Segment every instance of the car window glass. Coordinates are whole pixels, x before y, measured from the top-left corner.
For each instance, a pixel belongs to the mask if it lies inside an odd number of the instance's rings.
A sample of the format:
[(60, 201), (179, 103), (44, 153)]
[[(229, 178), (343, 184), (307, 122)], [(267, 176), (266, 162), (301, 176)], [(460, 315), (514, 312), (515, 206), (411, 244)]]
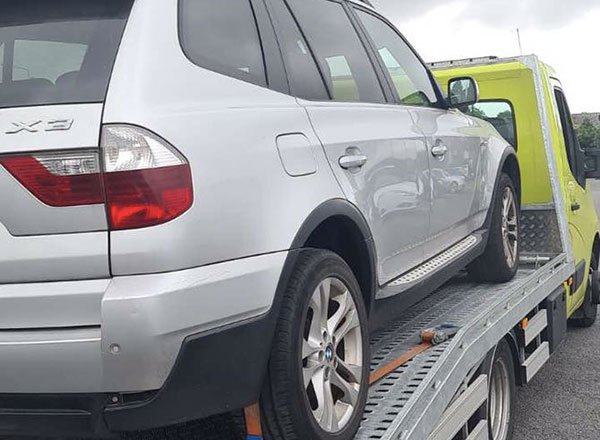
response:
[(23, 2), (10, 2), (4, 6), (0, 18), (0, 62), (2, 69), (0, 80), (0, 107), (101, 102), (105, 99), (111, 72), (133, 0), (79, 0), (75, 2), (50, 2), (42, 0), (32, 0), (27, 2), (28, 7), (23, 7)]
[(4, 44), (2, 43), (0, 43), (0, 84), (3, 80), (4, 70)]
[(283, 1), (278, 0), (269, 2), (270, 10), (275, 22), (277, 34), (284, 60), (292, 94), (300, 98), (311, 100), (328, 100), (329, 96), (326, 88), (314, 58), (292, 15)]
[(339, 101), (356, 101), (380, 103), (386, 101), (374, 69), (368, 57), (367, 52), (359, 38), (349, 18), (341, 4), (326, 0), (288, 0), (319, 63), (333, 99)]
[(409, 105), (430, 106), (437, 101), (436, 93), (427, 70), (409, 46), (394, 29), (382, 20), (367, 12), (357, 9), (357, 14), (365, 27), (375, 46), (381, 61), (389, 73), (401, 103)]
[(563, 135), (567, 152), (567, 156), (570, 168), (573, 175), (582, 186), (585, 186), (585, 176), (583, 168), (583, 152), (580, 147), (574, 130), (574, 126), (571, 114), (564, 94), (560, 89), (556, 88), (555, 91), (555, 96), (557, 103)]
[(507, 101), (482, 101), (474, 105), (469, 106), (464, 110), (466, 114), (482, 119), (492, 124), (497, 130), (513, 147), (517, 148), (517, 141), (515, 117), (513, 108)]
[(33, 78), (48, 80), (55, 84), (59, 77), (69, 73), (80, 71), (88, 48), (85, 44), (70, 43), (35, 40), (15, 40), (14, 46), (13, 81), (29, 80)]
[(201, 1), (193, 0), (181, 0), (181, 39), (182, 45), (188, 57), (196, 64), (207, 69), (256, 84), (263, 85), (267, 84), (262, 48), (257, 25), (253, 10), (249, 0), (205, 0)]

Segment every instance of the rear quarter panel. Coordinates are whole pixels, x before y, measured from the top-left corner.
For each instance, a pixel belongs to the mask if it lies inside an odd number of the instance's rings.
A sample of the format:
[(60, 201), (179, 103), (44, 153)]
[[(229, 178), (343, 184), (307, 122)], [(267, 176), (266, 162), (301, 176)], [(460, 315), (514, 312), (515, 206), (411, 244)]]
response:
[[(311, 211), (326, 200), (343, 196), (309, 123), (306, 113), (292, 97), (208, 71), (193, 64), (186, 58), (179, 45), (177, 23), (177, 0), (137, 0), (130, 18), (114, 71), (105, 108), (104, 123), (126, 123), (140, 125), (157, 133), (181, 151), (191, 163), (193, 177), (195, 201), (193, 207), (181, 217), (161, 226), (137, 230), (112, 232), (110, 237), (112, 272), (116, 275), (171, 271), (288, 249), (300, 227)], [(277, 135), (302, 132), (311, 142), (317, 172), (306, 176), (292, 177), (286, 173), (276, 147)]]

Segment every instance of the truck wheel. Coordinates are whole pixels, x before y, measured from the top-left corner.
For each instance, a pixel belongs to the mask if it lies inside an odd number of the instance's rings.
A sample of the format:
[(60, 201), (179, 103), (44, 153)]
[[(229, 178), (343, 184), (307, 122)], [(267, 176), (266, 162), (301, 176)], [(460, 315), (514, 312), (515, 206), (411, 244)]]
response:
[(520, 209), (516, 191), (513, 182), (507, 174), (502, 173), (500, 179), (499, 186), (492, 204), (492, 215), (487, 246), (483, 254), (467, 267), (468, 271), (476, 281), (501, 283), (509, 281), (514, 278), (518, 268), (520, 252), (519, 230), (520, 220)]
[(369, 355), (368, 323), (366, 310), (359, 285), (351, 270), (343, 260), (332, 252), (317, 250), (307, 250), (302, 253), (285, 293), (273, 345), (266, 383), (261, 402), (265, 435), (270, 440), (351, 440), (356, 433), (365, 408), (368, 389)]
[(515, 376), (513, 358), (511, 350), (507, 342), (504, 340), (497, 346), (489, 378), (488, 411), (488, 416), (489, 436), (490, 440), (511, 440), (513, 436), (514, 426), (515, 421), (513, 415), (513, 410), (515, 406)]
[(575, 326), (585, 328), (593, 326), (596, 321), (598, 305), (596, 305), (593, 298), (594, 287), (593, 283), (598, 281), (594, 273), (598, 271), (598, 257), (592, 254), (591, 261), (591, 265), (585, 295), (584, 302), (580, 308), (578, 309), (570, 320), (570, 323)]

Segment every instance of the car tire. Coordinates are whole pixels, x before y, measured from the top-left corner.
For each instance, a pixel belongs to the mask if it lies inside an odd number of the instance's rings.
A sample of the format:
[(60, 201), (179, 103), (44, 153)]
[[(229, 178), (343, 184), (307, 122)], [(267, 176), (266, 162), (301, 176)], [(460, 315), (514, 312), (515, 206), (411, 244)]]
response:
[(593, 296), (593, 288), (592, 283), (597, 281), (593, 275), (593, 272), (598, 270), (598, 258), (596, 255), (592, 255), (591, 260), (591, 268), (585, 294), (584, 302), (569, 321), (573, 326), (578, 327), (585, 328), (593, 326), (596, 322), (598, 305), (594, 303)]
[(519, 231), (520, 223), (520, 207), (514, 184), (508, 174), (502, 173), (500, 177), (499, 184), (492, 203), (491, 210), (492, 217), (488, 234), (488, 242), (483, 254), (467, 267), (468, 271), (475, 280), (482, 282), (489, 282), (500, 283), (512, 280), (516, 274), (519, 265), (520, 249)]
[[(264, 435), (269, 440), (351, 440), (355, 436), (362, 418), (367, 399), (369, 367), (369, 346), (367, 314), (359, 285), (349, 266), (338, 256), (332, 252), (319, 250), (306, 250), (301, 253), (285, 292), (276, 331), (264, 390), (261, 399)], [(326, 311), (320, 306), (326, 297), (328, 306)]]
[(512, 440), (515, 426), (515, 419), (514, 415), (516, 400), (516, 386), (513, 355), (508, 343), (503, 339), (496, 348), (489, 377), (488, 400), (487, 410), (489, 414), (487, 418), (488, 422), (489, 436), (490, 440)]

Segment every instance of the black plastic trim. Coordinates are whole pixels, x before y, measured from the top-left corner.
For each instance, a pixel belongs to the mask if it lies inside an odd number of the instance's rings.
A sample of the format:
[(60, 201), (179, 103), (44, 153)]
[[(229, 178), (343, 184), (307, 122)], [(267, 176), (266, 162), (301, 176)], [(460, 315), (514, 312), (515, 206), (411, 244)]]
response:
[(585, 274), (586, 264), (586, 260), (582, 260), (576, 264), (576, 269), (574, 275), (573, 285), (571, 287), (571, 295), (575, 294), (583, 284), (586, 278)]
[(318, 226), (328, 219), (334, 217), (346, 217), (351, 220), (360, 230), (364, 240), (370, 240), (372, 237), (367, 221), (357, 207), (344, 199), (332, 199), (321, 204), (309, 215), (300, 228), (292, 243), (291, 248), (296, 249), (304, 247), (311, 234), (318, 228)]
[(11, 395), (5, 394), (0, 396), (0, 436), (31, 436), (49, 438), (79, 437), (104, 439), (117, 437), (108, 430), (102, 418), (102, 410), (109, 400), (109, 396), (104, 394), (89, 394), (53, 395), (49, 394), (35, 395)]
[(362, 292), (368, 296), (369, 300), (366, 305), (369, 312), (372, 310), (375, 299), (378, 286), (377, 277), (376, 254), (376, 247), (368, 224), (363, 215), (357, 207), (345, 199), (332, 199), (321, 204), (309, 215), (300, 228), (292, 242), (291, 249), (299, 249), (307, 247), (307, 243), (310, 237), (318, 228), (323, 223), (327, 220), (335, 218), (342, 219), (357, 227), (360, 232), (362, 241), (367, 252), (366, 258), (368, 258), (370, 285), (370, 292)]

